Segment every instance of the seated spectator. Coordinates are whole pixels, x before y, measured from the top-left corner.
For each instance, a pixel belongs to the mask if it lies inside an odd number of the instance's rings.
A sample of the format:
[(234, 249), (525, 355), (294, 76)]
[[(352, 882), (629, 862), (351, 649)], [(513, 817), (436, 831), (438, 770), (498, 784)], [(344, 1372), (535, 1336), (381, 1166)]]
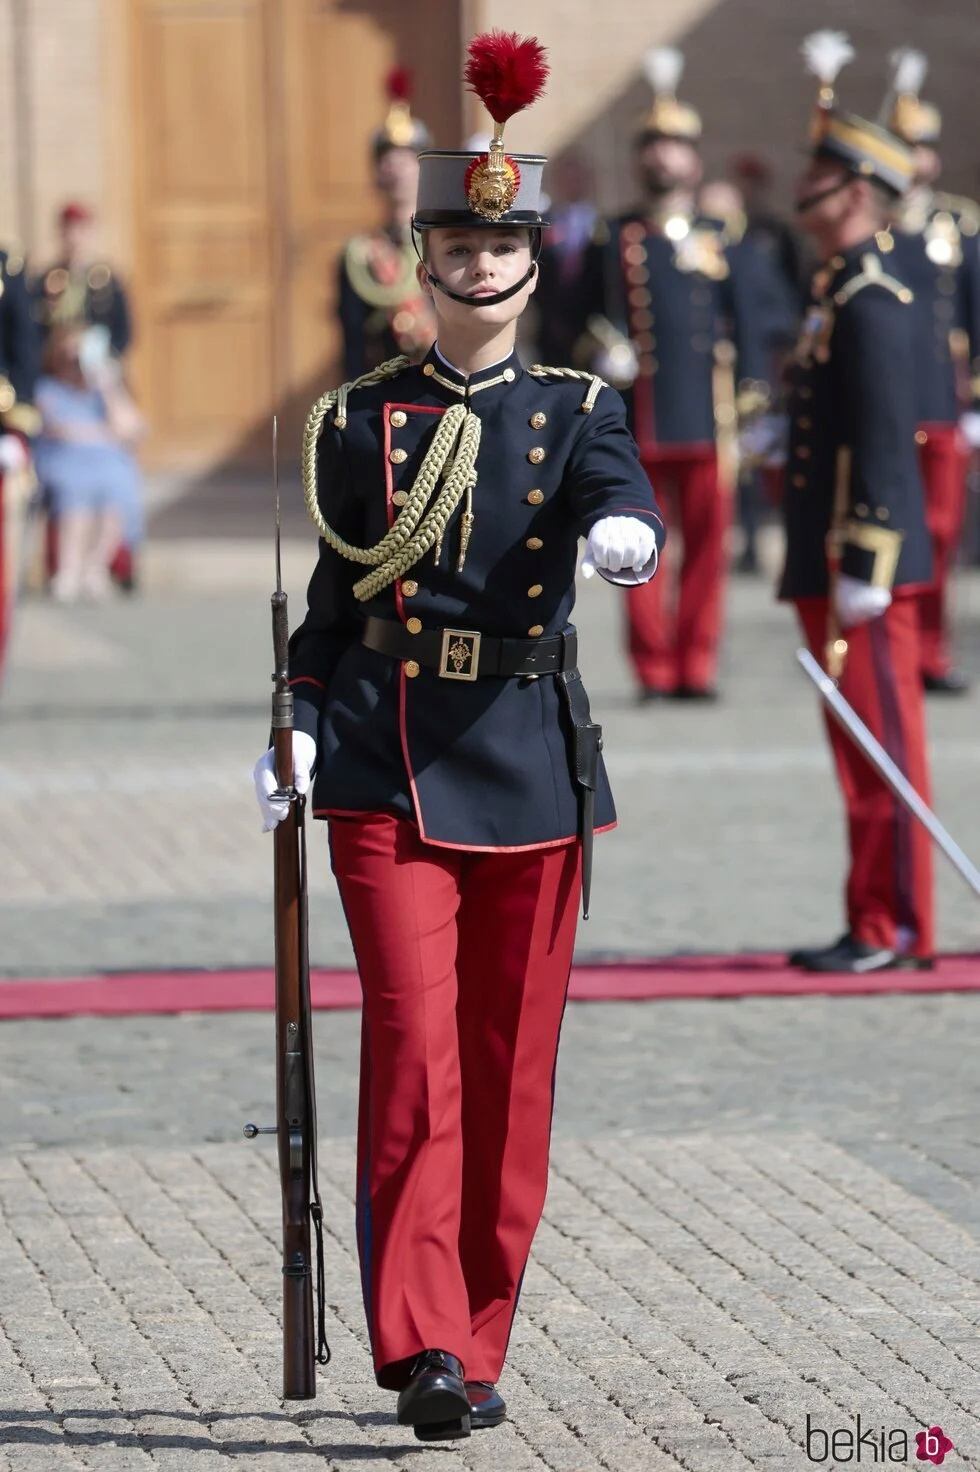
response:
[(108, 565), (120, 541), (122, 530), (140, 506), (139, 471), (131, 448), (144, 432), (144, 422), (121, 381), (118, 364), (107, 356), (99, 328), (53, 327), (46, 345), (43, 373), (37, 384), (35, 401), (43, 422), (35, 448), (35, 466), (40, 482), (51, 501), (51, 513), (58, 525), (58, 568), (50, 584), (54, 598), (69, 603), (83, 596), (102, 600), (110, 589)]

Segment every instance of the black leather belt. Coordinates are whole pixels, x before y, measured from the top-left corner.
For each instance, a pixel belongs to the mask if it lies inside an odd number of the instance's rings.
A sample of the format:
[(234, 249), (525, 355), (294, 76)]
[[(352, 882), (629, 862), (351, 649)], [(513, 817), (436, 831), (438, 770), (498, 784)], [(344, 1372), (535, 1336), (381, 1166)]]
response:
[(476, 631), (455, 628), (423, 629), (413, 634), (400, 622), (368, 616), (362, 635), (362, 643), (372, 650), (403, 661), (414, 660), (419, 666), (433, 670), (443, 679), (471, 681), (487, 676), (511, 677), (560, 673), (577, 667), (577, 633), (571, 626), (562, 634), (540, 639), (491, 637)]

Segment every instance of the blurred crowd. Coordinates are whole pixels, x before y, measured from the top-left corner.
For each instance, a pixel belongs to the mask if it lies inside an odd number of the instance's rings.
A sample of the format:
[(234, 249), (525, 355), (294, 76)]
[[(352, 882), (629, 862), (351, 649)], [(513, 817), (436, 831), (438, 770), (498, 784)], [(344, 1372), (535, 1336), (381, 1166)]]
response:
[[(58, 213), (59, 252), (55, 261), (35, 274), (17, 254), (0, 252), (0, 420), (0, 466), (5, 482), (7, 514), (20, 486), (28, 485), (37, 527), (41, 528), (41, 574), (53, 598), (62, 603), (106, 598), (114, 585), (127, 592), (135, 589), (139, 548), (145, 534), (137, 447), (146, 427), (125, 380), (125, 357), (133, 336), (127, 295), (116, 273), (99, 253), (96, 217), (83, 203), (69, 202)], [(19, 570), (0, 561), (0, 642)]]

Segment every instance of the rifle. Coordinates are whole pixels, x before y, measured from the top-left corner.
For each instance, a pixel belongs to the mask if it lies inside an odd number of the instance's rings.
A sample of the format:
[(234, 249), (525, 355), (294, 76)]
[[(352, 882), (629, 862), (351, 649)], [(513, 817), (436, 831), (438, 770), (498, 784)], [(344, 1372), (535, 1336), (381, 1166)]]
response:
[[(242, 1132), (251, 1140), (260, 1134), (276, 1134), (282, 1199), (283, 1247), (283, 1399), (312, 1399), (316, 1393), (316, 1364), (327, 1364), (331, 1356), (325, 1333), (325, 1288), (322, 1213), (317, 1174), (316, 1111), (309, 970), (305, 800), (293, 787), (293, 698), (288, 679), (288, 598), (282, 588), (277, 422), (273, 417), (273, 463), (276, 511), (276, 589), (271, 598), (275, 671), (273, 675), (272, 728), (278, 795), (289, 799), (288, 815), (274, 829), (275, 1014), (276, 1022), (276, 1125), (261, 1127), (247, 1122)], [(317, 1248), (317, 1326), (314, 1340), (311, 1220), (315, 1231)]]

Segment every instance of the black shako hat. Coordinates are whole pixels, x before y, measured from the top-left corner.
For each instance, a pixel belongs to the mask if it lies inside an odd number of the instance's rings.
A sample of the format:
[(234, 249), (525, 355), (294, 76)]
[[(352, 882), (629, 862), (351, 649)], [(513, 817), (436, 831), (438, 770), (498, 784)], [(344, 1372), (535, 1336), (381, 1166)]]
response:
[(495, 124), (487, 152), (431, 150), (422, 151), (413, 228), (420, 230), (439, 227), (521, 226), (533, 229), (549, 224), (541, 213), (542, 174), (547, 158), (537, 154), (509, 154), (504, 150), (503, 133), (505, 121), (541, 97), (549, 70), (544, 49), (535, 38), (522, 38), (515, 33), (494, 31), (475, 37), (470, 43), (464, 76), (468, 87), (482, 99)]

